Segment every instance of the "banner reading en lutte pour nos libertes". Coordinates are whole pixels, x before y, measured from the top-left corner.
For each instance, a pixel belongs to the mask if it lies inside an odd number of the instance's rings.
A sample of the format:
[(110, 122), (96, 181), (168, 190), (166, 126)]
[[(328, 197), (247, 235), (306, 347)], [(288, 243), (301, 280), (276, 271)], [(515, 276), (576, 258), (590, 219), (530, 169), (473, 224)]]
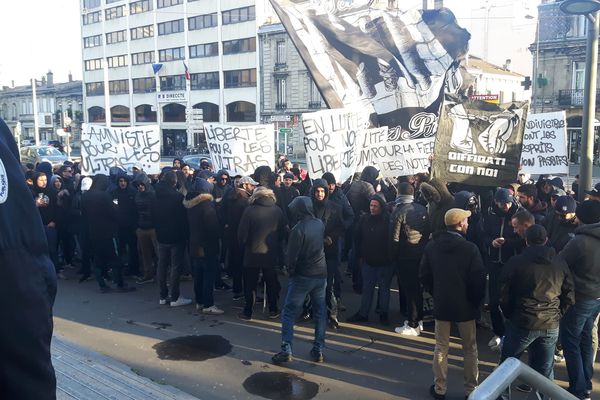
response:
[(413, 9), (404, 11), (372, 8), (372, 1), (337, 2), (324, 0), (270, 0), (329, 107), (364, 110), (369, 116), (371, 127), (388, 126), (388, 141), (401, 144), (388, 149), (399, 152), (391, 156), (398, 164), (394, 172), (400, 175), (408, 175), (427, 170), (444, 93), (456, 94), (464, 88), (460, 60), (466, 55), (469, 33), (458, 26), (453, 14), (448, 9), (419, 11)]
[(525, 122), (527, 118), (528, 105), (520, 103), (503, 108), (496, 105), (480, 101), (470, 101), (459, 103), (450, 100), (445, 103), (436, 140), (432, 172), (433, 176), (448, 182), (457, 182), (477, 186), (497, 187), (516, 182), (519, 167)]

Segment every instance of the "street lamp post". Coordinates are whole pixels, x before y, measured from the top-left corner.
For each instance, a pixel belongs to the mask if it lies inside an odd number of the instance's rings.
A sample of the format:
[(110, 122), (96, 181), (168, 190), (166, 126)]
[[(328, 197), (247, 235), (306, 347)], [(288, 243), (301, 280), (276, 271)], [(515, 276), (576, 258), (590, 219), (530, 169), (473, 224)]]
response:
[(594, 141), (594, 126), (596, 102), (597, 71), (598, 53), (598, 37), (600, 33), (600, 1), (596, 0), (565, 0), (559, 7), (564, 13), (572, 15), (585, 15), (588, 21), (587, 42), (585, 75), (583, 107), (582, 140), (582, 159), (580, 165), (578, 197), (581, 202), (584, 199), (586, 190), (590, 190), (592, 185), (593, 159)]

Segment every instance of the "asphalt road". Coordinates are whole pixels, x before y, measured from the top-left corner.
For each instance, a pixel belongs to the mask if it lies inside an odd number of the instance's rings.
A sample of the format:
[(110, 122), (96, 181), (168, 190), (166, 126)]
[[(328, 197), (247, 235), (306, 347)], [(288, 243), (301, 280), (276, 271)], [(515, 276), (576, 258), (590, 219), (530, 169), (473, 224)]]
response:
[[(68, 271), (73, 279), (60, 282), (55, 308), (55, 333), (69, 340), (111, 357), (131, 367), (133, 371), (152, 380), (174, 386), (201, 399), (255, 399), (266, 398), (283, 400), (322, 399), (429, 399), (427, 391), (432, 382), (431, 361), (434, 341), (431, 326), (419, 338), (402, 338), (393, 332), (394, 325), (385, 327), (373, 322), (362, 325), (344, 324), (338, 332), (328, 331), (324, 364), (315, 364), (307, 357), (311, 347), (312, 327), (309, 323), (296, 329), (295, 360), (282, 368), (270, 363), (271, 356), (280, 349), (280, 322), (266, 318), (261, 305), (256, 306), (254, 320), (247, 322), (235, 318), (241, 307), (240, 302), (233, 302), (231, 292), (216, 292), (216, 303), (227, 311), (224, 316), (203, 316), (191, 306), (172, 308), (158, 305), (158, 291), (155, 283), (139, 287), (137, 292), (125, 294), (100, 294), (96, 282), (77, 283), (73, 271)], [(459, 340), (454, 337), (451, 343), (448, 400), (463, 399), (462, 382), (462, 357)], [(478, 332), (481, 380), (492, 372), (499, 355), (489, 351), (486, 345), (493, 333), (481, 328)], [(343, 300), (349, 309), (339, 318), (342, 322), (358, 308), (360, 296), (350, 292), (350, 283), (345, 279)], [(393, 324), (400, 324), (398, 300), (393, 292), (391, 304), (391, 319)], [(555, 369), (559, 384), (565, 386), (565, 366), (561, 364)], [(187, 298), (192, 295), (192, 282), (183, 282), (182, 292)], [(282, 296), (285, 296), (285, 282), (282, 276)], [(184, 338), (190, 335), (203, 335), (202, 338)], [(376, 321), (376, 315), (372, 311), (371, 320)], [(522, 394), (512, 398), (525, 399)]]

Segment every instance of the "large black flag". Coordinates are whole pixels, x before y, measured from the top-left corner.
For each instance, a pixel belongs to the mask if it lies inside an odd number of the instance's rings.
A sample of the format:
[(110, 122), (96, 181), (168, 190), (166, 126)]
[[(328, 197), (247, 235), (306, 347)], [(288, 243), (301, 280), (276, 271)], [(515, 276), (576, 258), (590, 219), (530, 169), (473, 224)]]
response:
[(478, 186), (501, 186), (515, 182), (517, 177), (521, 153), (523, 136), (528, 108), (527, 103), (515, 103), (505, 108), (478, 100), (474, 101), (458, 102), (449, 99), (444, 105), (436, 138), (432, 175), (448, 182), (458, 182)]

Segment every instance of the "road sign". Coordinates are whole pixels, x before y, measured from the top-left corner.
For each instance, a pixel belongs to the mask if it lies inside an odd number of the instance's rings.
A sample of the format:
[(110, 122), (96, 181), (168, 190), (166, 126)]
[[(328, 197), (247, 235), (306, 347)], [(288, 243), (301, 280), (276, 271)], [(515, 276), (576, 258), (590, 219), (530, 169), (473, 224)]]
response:
[(282, 134), (288, 134), (292, 133), (292, 128), (279, 128), (279, 133)]

